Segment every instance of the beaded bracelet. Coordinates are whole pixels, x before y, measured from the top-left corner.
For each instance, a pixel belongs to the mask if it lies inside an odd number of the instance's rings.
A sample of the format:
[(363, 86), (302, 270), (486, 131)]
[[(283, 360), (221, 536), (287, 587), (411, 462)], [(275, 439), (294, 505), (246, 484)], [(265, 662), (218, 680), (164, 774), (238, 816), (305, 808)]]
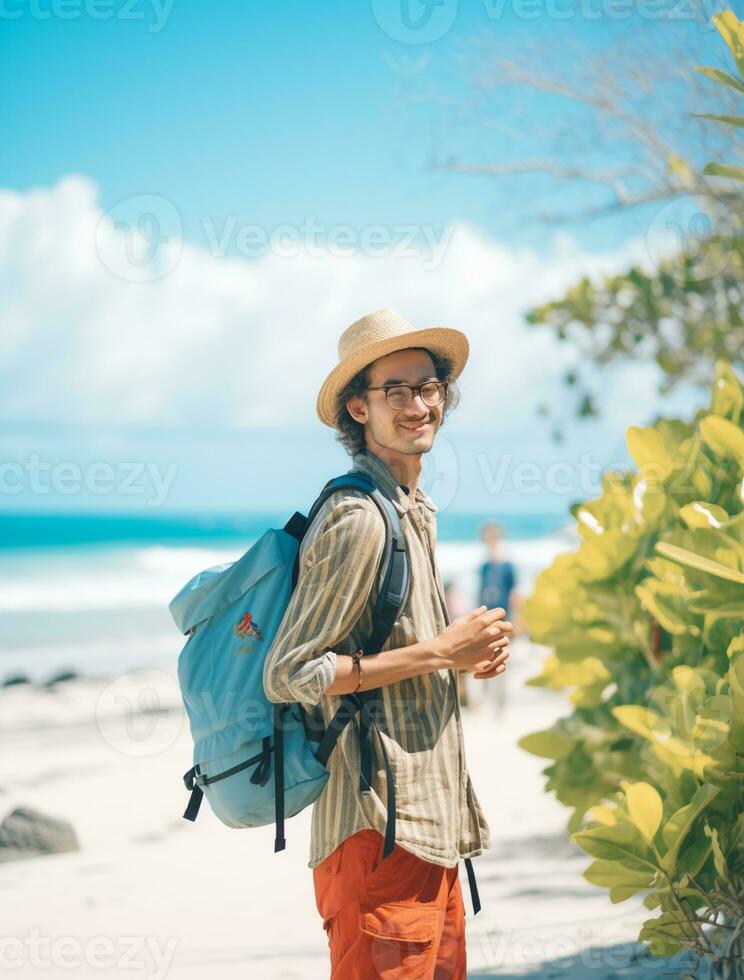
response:
[(356, 688), (353, 693), (356, 693), (360, 689), (362, 681), (362, 676), (361, 659), (363, 655), (363, 650), (361, 649), (351, 654), (358, 672), (358, 683)]

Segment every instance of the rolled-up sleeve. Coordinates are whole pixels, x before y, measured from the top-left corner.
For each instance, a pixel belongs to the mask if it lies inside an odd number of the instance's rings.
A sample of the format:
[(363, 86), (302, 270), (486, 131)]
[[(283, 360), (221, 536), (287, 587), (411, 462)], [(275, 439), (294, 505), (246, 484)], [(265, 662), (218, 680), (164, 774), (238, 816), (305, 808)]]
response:
[(266, 658), (263, 675), (264, 689), (271, 702), (297, 701), (308, 707), (315, 706), (336, 676), (336, 655), (334, 646), (347, 637), (360, 618), (375, 581), (385, 542), (384, 521), (370, 499), (346, 495), (335, 501), (329, 499), (330, 509), (307, 546), (298, 574), (298, 580)]

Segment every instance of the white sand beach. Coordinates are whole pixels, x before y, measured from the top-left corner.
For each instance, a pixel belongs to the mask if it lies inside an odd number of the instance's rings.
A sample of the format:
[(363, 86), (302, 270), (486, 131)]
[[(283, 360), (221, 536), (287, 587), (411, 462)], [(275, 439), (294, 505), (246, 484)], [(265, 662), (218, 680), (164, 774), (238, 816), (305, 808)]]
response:
[[(191, 764), (191, 743), (173, 668), (130, 671), (112, 679), (75, 679), (45, 689), (27, 684), (0, 689), (0, 736), (4, 748), (0, 796), (0, 818), (21, 804), (72, 822), (81, 850), (0, 863), (0, 912), (3, 970), (21, 977), (135, 977), (176, 980), (259, 978), (263, 980), (319, 980), (328, 976), (327, 949), (308, 869), (309, 809), (287, 822), (287, 850), (273, 853), (273, 827), (235, 831), (219, 823), (205, 803), (195, 824), (181, 818), (188, 797), (180, 777)], [(492, 829), (493, 847), (474, 860), (483, 909), (473, 917), (463, 864), (461, 877), (467, 912), (469, 977), (568, 977), (574, 980), (685, 975), (667, 963), (641, 957), (633, 940), (647, 912), (637, 899), (613, 907), (605, 893), (580, 876), (590, 859), (568, 842), (564, 827), (569, 813), (542, 791), (544, 761), (527, 755), (516, 746), (518, 736), (545, 726), (567, 709), (561, 696), (521, 686), (536, 671), (544, 650), (518, 638), (512, 645), (509, 672), (482, 689), (484, 697), (462, 712), (469, 769)], [(494, 688), (507, 684), (506, 706), (497, 711)]]

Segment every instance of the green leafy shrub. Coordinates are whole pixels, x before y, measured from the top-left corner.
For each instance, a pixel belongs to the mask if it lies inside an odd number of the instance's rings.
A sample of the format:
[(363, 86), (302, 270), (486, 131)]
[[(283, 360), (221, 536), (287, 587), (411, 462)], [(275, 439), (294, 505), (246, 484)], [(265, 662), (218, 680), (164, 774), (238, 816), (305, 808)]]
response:
[(656, 955), (671, 955), (685, 947), (730, 968), (744, 932), (744, 395), (741, 383), (727, 362), (718, 360), (709, 409), (701, 409), (691, 422), (662, 418), (649, 428), (628, 427), (625, 438), (638, 472), (604, 474), (600, 497), (571, 507), (582, 541), (576, 551), (560, 555), (538, 578), (524, 608), (531, 638), (551, 649), (540, 674), (526, 683), (568, 693), (574, 711), (545, 731), (529, 734), (518, 742), (528, 752), (549, 759), (546, 789), (573, 811), (567, 825), (574, 841), (594, 859), (584, 874), (589, 881), (607, 888), (614, 903), (646, 891), (644, 903), (659, 914), (645, 923), (640, 936)]

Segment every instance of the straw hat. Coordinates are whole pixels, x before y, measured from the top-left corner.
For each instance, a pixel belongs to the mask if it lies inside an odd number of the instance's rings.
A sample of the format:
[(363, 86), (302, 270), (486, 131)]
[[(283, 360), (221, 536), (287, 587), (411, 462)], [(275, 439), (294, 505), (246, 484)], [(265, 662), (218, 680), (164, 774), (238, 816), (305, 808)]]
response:
[(335, 428), (337, 397), (349, 381), (362, 369), (376, 359), (397, 350), (413, 347), (426, 347), (436, 354), (445, 356), (453, 362), (453, 379), (458, 377), (467, 362), (469, 347), (467, 337), (460, 330), (444, 327), (432, 327), (417, 329), (404, 317), (393, 309), (385, 308), (366, 315), (352, 324), (342, 333), (338, 343), (339, 362), (328, 375), (321, 388), (317, 399), (316, 410), (321, 422)]

